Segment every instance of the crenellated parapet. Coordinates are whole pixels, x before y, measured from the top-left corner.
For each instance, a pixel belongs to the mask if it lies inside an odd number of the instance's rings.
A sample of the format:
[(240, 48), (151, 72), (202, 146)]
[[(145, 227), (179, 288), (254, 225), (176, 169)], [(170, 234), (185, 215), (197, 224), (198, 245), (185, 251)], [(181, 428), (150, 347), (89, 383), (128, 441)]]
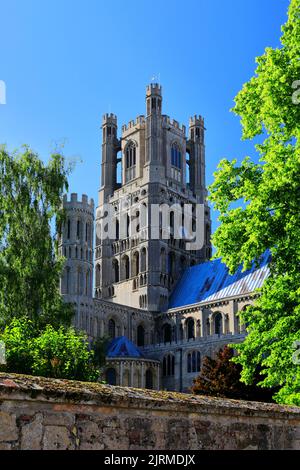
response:
[(204, 127), (204, 117), (203, 117), (200, 115), (195, 115), (191, 117), (190, 116), (189, 123), (189, 127), (195, 126), (199, 126)]
[(66, 194), (65, 194), (63, 198), (63, 206), (67, 212), (74, 210), (75, 211), (79, 211), (84, 212), (89, 215), (93, 217), (94, 217), (94, 201), (91, 197), (89, 200), (87, 195), (83, 194), (80, 201), (77, 193), (72, 193), (70, 197), (70, 199), (69, 200)]
[(136, 120), (130, 120), (128, 124), (124, 124), (122, 127), (122, 133), (126, 132), (133, 129), (133, 128), (140, 127), (144, 127), (145, 125), (145, 116), (143, 115), (139, 115), (139, 116), (134, 119)]

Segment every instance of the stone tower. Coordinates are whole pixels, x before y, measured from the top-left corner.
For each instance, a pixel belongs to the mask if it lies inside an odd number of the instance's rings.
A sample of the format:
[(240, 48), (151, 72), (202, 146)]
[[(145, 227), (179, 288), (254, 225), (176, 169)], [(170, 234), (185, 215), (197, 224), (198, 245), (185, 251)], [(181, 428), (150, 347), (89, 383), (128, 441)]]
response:
[[(103, 116), (102, 179), (96, 216), (95, 294), (97, 298), (106, 299), (117, 303), (156, 312), (162, 311), (168, 303), (168, 298), (185, 267), (210, 259), (211, 254), (210, 235), (211, 227), (209, 207), (206, 200), (205, 171), (204, 120), (199, 116), (190, 119), (188, 139), (186, 135), (186, 128), (162, 113), (162, 90), (159, 84), (153, 83), (146, 88), (146, 116), (141, 115), (122, 127), (121, 138), (117, 137), (117, 117), (112, 114)], [(198, 249), (188, 249), (190, 237), (183, 228), (185, 224), (183, 208), (189, 206), (192, 232), (203, 230), (204, 243)], [(120, 161), (122, 169), (121, 183), (117, 183), (117, 166)], [(203, 216), (200, 220), (196, 220), (197, 208), (201, 204)]]
[(69, 202), (65, 194), (63, 201), (66, 216), (61, 235), (59, 239), (59, 253), (66, 258), (63, 275), (61, 279), (61, 292), (67, 302), (71, 302), (75, 305), (76, 313), (74, 319), (75, 326), (79, 328), (85, 328), (93, 306), (93, 245), (94, 223), (94, 202), (91, 198), (90, 202), (87, 196), (83, 194), (81, 202), (76, 193), (72, 193)]

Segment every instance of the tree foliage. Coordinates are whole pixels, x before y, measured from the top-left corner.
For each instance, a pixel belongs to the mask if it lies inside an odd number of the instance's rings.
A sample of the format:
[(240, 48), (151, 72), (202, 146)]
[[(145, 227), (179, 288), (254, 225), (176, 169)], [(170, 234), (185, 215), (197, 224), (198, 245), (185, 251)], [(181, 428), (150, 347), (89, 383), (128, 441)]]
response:
[(257, 58), (256, 74), (238, 93), (233, 110), (241, 119), (243, 140), (261, 136), (261, 143), (255, 146), (260, 158), (257, 164), (247, 156), (239, 166), (236, 161), (221, 160), (210, 189), (210, 198), (220, 215), (220, 226), (212, 239), (217, 249), (216, 256), (221, 256), (232, 273), (241, 261), (246, 269), (254, 258), (258, 262), (259, 258), (268, 248), (271, 252), (270, 275), (262, 288), (260, 298), (242, 314), (242, 321), (247, 324), (248, 336), (242, 344), (233, 346), (240, 352), (235, 361), (242, 365), (242, 380), (249, 384), (253, 381), (257, 367), (261, 368), (261, 384), (270, 387), (281, 387), (275, 398), (278, 402), (300, 404), (300, 366), (293, 361), (293, 342), (300, 339), (300, 164), (300, 109), (299, 90), (295, 90), (300, 79), (300, 0), (291, 0), (287, 22), (282, 28), (281, 47), (277, 49), (267, 48), (262, 56)]
[(83, 333), (76, 332), (73, 328), (69, 328), (62, 326), (55, 329), (50, 325), (46, 326), (44, 330), (37, 332), (33, 322), (25, 318), (14, 318), (0, 336), (0, 340), (5, 343), (6, 355), (6, 365), (1, 367), (1, 369), (8, 372), (21, 373), (49, 377), (80, 380), (85, 381), (96, 381), (99, 377), (99, 370), (94, 364), (94, 352), (90, 350), (87, 336)]
[(241, 382), (241, 365), (232, 362), (233, 354), (233, 350), (226, 345), (224, 348), (219, 350), (215, 359), (208, 356), (204, 358), (200, 374), (194, 381), (191, 391), (195, 394), (201, 394), (211, 396), (224, 397), (234, 399), (238, 399), (262, 401), (271, 401), (272, 393), (269, 389), (263, 389), (258, 387), (254, 384), (250, 386)]
[(55, 238), (51, 234), (51, 222), (55, 219), (59, 227), (63, 219), (62, 198), (63, 193), (68, 186), (67, 179), (68, 170), (65, 166), (64, 157), (59, 153), (52, 154), (48, 164), (44, 164), (37, 155), (28, 147), (24, 147), (20, 153), (9, 153), (3, 145), (0, 149), (0, 324), (4, 324), (13, 318), (27, 316), (38, 326), (42, 326), (48, 323), (56, 326), (62, 323), (68, 324), (73, 313), (70, 306), (63, 302), (58, 290), (60, 276), (64, 260), (58, 256)]

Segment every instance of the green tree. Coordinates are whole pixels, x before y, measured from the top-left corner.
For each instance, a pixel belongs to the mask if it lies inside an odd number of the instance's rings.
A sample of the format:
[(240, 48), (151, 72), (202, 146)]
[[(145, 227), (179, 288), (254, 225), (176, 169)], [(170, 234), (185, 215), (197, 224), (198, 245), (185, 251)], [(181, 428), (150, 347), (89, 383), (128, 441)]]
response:
[(255, 384), (251, 385), (246, 385), (241, 382), (241, 371), (242, 367), (238, 364), (232, 362), (234, 352), (230, 347), (226, 346), (218, 352), (215, 359), (208, 356), (204, 358), (199, 376), (195, 378), (191, 390), (194, 394), (198, 394), (236, 399), (263, 401), (271, 401), (272, 395), (273, 392), (269, 389), (257, 387)]
[(242, 320), (247, 326), (248, 336), (242, 344), (233, 346), (240, 352), (235, 361), (242, 365), (242, 380), (248, 384), (253, 382), (257, 368), (261, 369), (261, 385), (281, 388), (275, 396), (277, 402), (300, 404), (300, 366), (293, 361), (294, 341), (300, 339), (300, 195), (300, 103), (298, 91), (300, 76), (300, 0), (291, 0), (286, 24), (282, 28), (281, 47), (277, 49), (267, 48), (262, 56), (257, 58), (256, 74), (237, 95), (233, 111), (241, 117), (243, 139), (252, 139), (260, 134), (262, 143), (255, 145), (260, 158), (258, 164), (246, 157), (239, 166), (236, 161), (221, 160), (210, 189), (210, 199), (220, 214), (220, 225), (212, 240), (217, 249), (216, 256), (221, 256), (232, 273), (242, 261), (244, 268), (249, 267), (253, 258), (257, 263), (260, 257), (268, 248), (271, 252), (270, 275), (263, 287), (259, 299), (242, 314)]
[(73, 328), (69, 328), (62, 326), (56, 329), (49, 325), (43, 330), (37, 333), (36, 329), (32, 321), (25, 318), (14, 318), (0, 336), (0, 340), (5, 343), (6, 353), (6, 365), (1, 366), (1, 370), (9, 372), (30, 374), (48, 377), (71, 379), (86, 381), (97, 381), (99, 377), (99, 370), (94, 364), (94, 352), (89, 349), (89, 343), (86, 334), (77, 332)]
[(9, 153), (3, 145), (0, 149), (0, 324), (4, 325), (13, 318), (26, 316), (32, 320), (38, 328), (48, 323), (53, 325), (68, 324), (73, 314), (71, 306), (63, 302), (58, 290), (59, 280), (63, 265), (63, 258), (58, 256), (55, 237), (51, 235), (51, 222), (56, 219), (58, 230), (61, 225), (64, 215), (62, 207), (62, 194), (68, 188), (67, 178), (68, 170), (65, 166), (65, 161), (63, 155), (59, 153), (52, 154), (48, 164), (44, 164), (39, 158), (29, 147), (24, 147), (20, 153)]

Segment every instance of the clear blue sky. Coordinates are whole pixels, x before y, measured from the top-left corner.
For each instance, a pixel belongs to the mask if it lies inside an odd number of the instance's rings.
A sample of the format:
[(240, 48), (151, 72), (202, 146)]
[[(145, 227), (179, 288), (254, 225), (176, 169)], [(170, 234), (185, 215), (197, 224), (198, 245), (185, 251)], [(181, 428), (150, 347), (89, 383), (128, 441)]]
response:
[(207, 184), (211, 183), (218, 161), (223, 157), (240, 159), (247, 154), (254, 155), (253, 143), (241, 142), (241, 130), (238, 117), (229, 112), (236, 94), (244, 83), (254, 74), (255, 57), (262, 54), (266, 46), (279, 47), (280, 27), (286, 20), (288, 0), (113, 0), (0, 0), (0, 79), (7, 83), (7, 105), (0, 105), (0, 143), (6, 143), (10, 151), (27, 142), (46, 160), (55, 143), (65, 142), (65, 155), (81, 159), (69, 181), (71, 192), (85, 193), (96, 200), (100, 179), (101, 115), (106, 112), (115, 112), (118, 116), (119, 126), (145, 111), (145, 88), (152, 76), (160, 74), (160, 80), (163, 87), (163, 112), (188, 125), (189, 115), (198, 114), (204, 115), (207, 129), (206, 140)]

